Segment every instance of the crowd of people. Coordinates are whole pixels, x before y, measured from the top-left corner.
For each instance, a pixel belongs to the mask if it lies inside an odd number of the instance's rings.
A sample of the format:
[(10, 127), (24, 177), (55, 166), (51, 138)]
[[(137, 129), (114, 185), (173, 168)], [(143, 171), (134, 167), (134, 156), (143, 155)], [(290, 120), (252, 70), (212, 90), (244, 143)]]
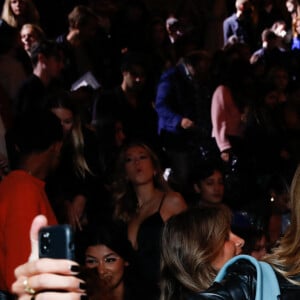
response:
[[(236, 0), (224, 6), (214, 0), (205, 9), (213, 11), (223, 8), (222, 26), (217, 29), (224, 34), (217, 42), (222, 45), (213, 51), (208, 47), (207, 36), (211, 23), (204, 24), (199, 18), (206, 15), (201, 4), (190, 7), (191, 3), (173, 5), (173, 10), (153, 8), (143, 0), (86, 0), (44, 4), (33, 0), (4, 0), (1, 13), (0, 32), (0, 296), (11, 298), (13, 292), (23, 299), (56, 296), (48, 290), (66, 290), (75, 298), (123, 300), (128, 299), (170, 300), (181, 299), (215, 299), (211, 295), (228, 299), (227, 283), (211, 286), (218, 271), (229, 258), (242, 253), (266, 260), (277, 270), (279, 280), (285, 287), (282, 299), (288, 299), (299, 271), (287, 249), (290, 245), (296, 255), (298, 241), (291, 246), (292, 235), (298, 230), (299, 175), (300, 123), (300, 4), (297, 0), (275, 1)], [(75, 232), (76, 262), (62, 261), (52, 267), (52, 260), (37, 260), (35, 240), (38, 228), (47, 224), (70, 224)], [(243, 275), (252, 280), (254, 271), (246, 263), (235, 267), (240, 276), (236, 281), (244, 283)], [(254, 293), (256, 283), (243, 289), (243, 299)], [(31, 227), (32, 260), (23, 266), (30, 254), (29, 228)], [(56, 24), (48, 14), (59, 8)], [(40, 217), (31, 225), (34, 216), (43, 214), (47, 220)], [(47, 276), (44, 272), (53, 273), (49, 282), (45, 283)], [(229, 279), (228, 286), (241, 292)]]

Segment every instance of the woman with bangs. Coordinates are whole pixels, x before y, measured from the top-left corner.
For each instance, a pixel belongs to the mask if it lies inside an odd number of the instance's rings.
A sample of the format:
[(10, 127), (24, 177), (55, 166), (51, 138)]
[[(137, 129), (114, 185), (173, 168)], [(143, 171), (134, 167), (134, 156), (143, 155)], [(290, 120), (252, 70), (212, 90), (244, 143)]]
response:
[(212, 284), (218, 272), (226, 261), (236, 255), (240, 254), (245, 241), (231, 232), (231, 212), (228, 207), (222, 204), (207, 204), (187, 211), (180, 214), (169, 219), (165, 226), (162, 234), (161, 270), (161, 300), (189, 299), (190, 296), (206, 289)]

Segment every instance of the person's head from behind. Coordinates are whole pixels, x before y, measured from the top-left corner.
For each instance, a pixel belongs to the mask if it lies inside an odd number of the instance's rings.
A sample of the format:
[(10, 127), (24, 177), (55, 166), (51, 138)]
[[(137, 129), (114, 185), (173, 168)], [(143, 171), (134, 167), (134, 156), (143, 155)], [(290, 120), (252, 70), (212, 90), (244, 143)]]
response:
[(45, 39), (45, 34), (42, 29), (42, 28), (35, 24), (29, 23), (23, 25), (20, 31), (21, 40), (24, 48), (26, 52), (30, 54), (30, 51), (33, 45), (38, 42), (44, 39)]
[(89, 231), (87, 235), (87, 246), (85, 252), (85, 267), (88, 269), (94, 269), (96, 272), (98, 280), (98, 287), (91, 287), (91, 289), (99, 288), (101, 293), (105, 292), (109, 294), (114, 295), (118, 290), (122, 290), (129, 275), (129, 271), (133, 256), (133, 250), (130, 243), (127, 238), (126, 232), (120, 223), (108, 223), (100, 226)]
[(126, 90), (139, 92), (144, 86), (146, 78), (146, 63), (145, 59), (143, 55), (139, 53), (128, 52), (123, 56), (121, 64), (121, 71), (123, 79), (122, 84), (123, 89), (127, 89)]
[(161, 273), (162, 279), (161, 284), (163, 299), (175, 299), (174, 295), (183, 291), (198, 292), (207, 288), (211, 285), (218, 271), (224, 264), (227, 261), (234, 256), (240, 254), (244, 241), (240, 238), (231, 232), (231, 211), (225, 206), (221, 204), (217, 205), (209, 205), (188, 210), (178, 215), (172, 217), (167, 221), (162, 234), (161, 245)]
[(11, 136), (15, 146), (18, 156), (18, 161), (20, 165), (26, 160), (33, 155), (44, 157), (45, 168), (49, 171), (55, 169), (59, 162), (61, 148), (63, 136), (62, 128), (59, 119), (51, 112), (46, 111), (36, 115), (25, 115), (17, 118), (11, 131)]
[(59, 77), (64, 66), (64, 62), (63, 61), (64, 59), (62, 47), (54, 41), (50, 40), (43, 40), (32, 46), (31, 52), (31, 60), (34, 70), (38, 68), (43, 72), (47, 74), (47, 76), (50, 80)]
[(78, 32), (79, 38), (82, 42), (83, 41), (89, 40), (94, 37), (99, 27), (99, 21), (97, 15), (88, 7), (84, 5), (77, 5), (79, 6), (75, 6), (68, 16), (69, 28), (71, 30), (75, 30)]
[(219, 203), (223, 200), (224, 194), (224, 176), (223, 171), (221, 166), (216, 163), (208, 162), (206, 163), (200, 164), (196, 166), (194, 171), (192, 172), (192, 176), (191, 180), (193, 184), (194, 191), (200, 195), (201, 201), (205, 202), (214, 203)]

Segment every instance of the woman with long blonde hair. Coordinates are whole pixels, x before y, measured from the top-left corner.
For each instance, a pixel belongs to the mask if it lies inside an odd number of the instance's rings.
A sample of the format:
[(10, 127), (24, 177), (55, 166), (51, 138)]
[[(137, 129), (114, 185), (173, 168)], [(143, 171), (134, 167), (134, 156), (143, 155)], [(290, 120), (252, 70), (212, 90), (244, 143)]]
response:
[(32, 0), (5, 0), (2, 10), (2, 19), (7, 22), (10, 26), (20, 29), (26, 23), (40, 24), (39, 23), (39, 13), (35, 6), (35, 5)]

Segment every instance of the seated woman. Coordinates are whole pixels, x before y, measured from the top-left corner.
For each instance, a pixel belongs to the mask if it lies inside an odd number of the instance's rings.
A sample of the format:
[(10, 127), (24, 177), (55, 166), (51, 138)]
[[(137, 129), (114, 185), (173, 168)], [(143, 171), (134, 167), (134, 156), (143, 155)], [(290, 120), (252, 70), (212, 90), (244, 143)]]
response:
[(163, 178), (162, 173), (158, 159), (154, 152), (144, 144), (140, 143), (133, 143), (123, 147), (120, 153), (117, 163), (116, 177), (112, 185), (113, 196), (115, 203), (114, 217), (118, 220), (122, 220), (126, 224), (128, 237), (134, 249), (136, 250), (138, 267), (140, 271), (142, 280), (149, 285), (146, 293), (158, 295), (158, 289), (160, 246), (160, 239), (161, 231), (167, 219), (174, 215), (179, 213), (186, 209), (187, 205), (180, 194), (170, 190)]

